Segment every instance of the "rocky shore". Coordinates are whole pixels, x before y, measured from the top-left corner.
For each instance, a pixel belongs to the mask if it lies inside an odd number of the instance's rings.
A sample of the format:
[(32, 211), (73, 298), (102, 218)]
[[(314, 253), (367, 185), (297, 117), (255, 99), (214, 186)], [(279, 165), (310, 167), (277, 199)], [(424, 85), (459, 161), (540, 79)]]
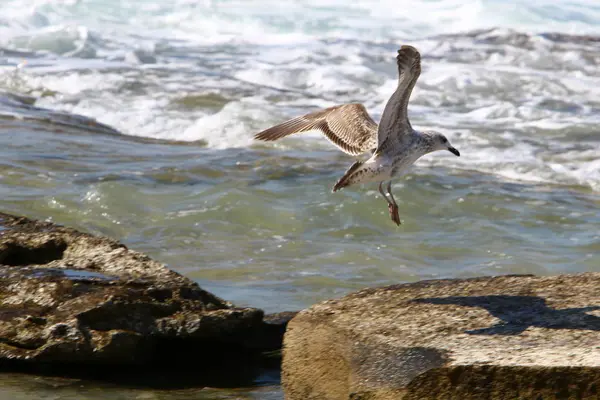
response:
[(384, 400), (391, 399), (474, 399), (600, 399), (600, 273), (546, 277), (526, 276), (508, 276), (455, 280), (436, 280), (365, 290), (351, 294), (339, 300), (326, 301), (301, 312), (290, 322), (284, 339), (283, 384), (287, 399), (354, 399)]
[[(265, 315), (261, 309), (235, 306), (200, 288), (197, 284), (143, 255), (111, 239), (90, 235), (52, 224), (0, 213), (0, 365), (1, 369), (81, 376), (121, 381), (144, 379), (147, 385), (160, 385), (155, 376), (165, 377), (163, 384), (172, 384), (190, 379), (188, 383), (217, 385), (251, 381), (264, 362), (262, 355), (280, 349), (285, 326), (293, 314)], [(272, 358), (266, 357), (267, 365)]]
[[(281, 365), (285, 399), (365, 399), (600, 399), (600, 273), (539, 277), (526, 275), (426, 281), (364, 290), (315, 305), (304, 311), (268, 315), (256, 308), (236, 306), (204, 290), (185, 277), (111, 239), (87, 234), (54, 224), (0, 213), (0, 370), (86, 378), (163, 388), (187, 386), (247, 386), (268, 370), (277, 382)], [(279, 356), (283, 342), (283, 363)]]

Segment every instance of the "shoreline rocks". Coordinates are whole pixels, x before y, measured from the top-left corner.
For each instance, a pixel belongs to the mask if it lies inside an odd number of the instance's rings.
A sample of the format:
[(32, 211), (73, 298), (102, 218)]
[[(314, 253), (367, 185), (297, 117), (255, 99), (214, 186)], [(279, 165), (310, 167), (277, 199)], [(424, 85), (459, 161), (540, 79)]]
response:
[(595, 399), (600, 397), (600, 273), (540, 277), (525, 275), (425, 281), (359, 291), (340, 299), (323, 302), (303, 311), (265, 315), (261, 309), (236, 306), (200, 288), (196, 283), (114, 240), (47, 223), (0, 213), (0, 371), (23, 372), (98, 380), (163, 389), (200, 386), (235, 387), (250, 385), (257, 381), (279, 383), (280, 350), (284, 340), (282, 377), (286, 399), (350, 399), (354, 400), (427, 399)]
[(434, 280), (359, 291), (341, 299), (323, 302), (299, 313), (289, 324), (284, 339), (282, 380), (287, 400), (312, 399), (351, 399), (356, 400), (421, 399), (596, 399), (600, 397), (600, 272), (546, 277), (528, 276), (506, 276), (453, 280)]
[[(94, 236), (53, 224), (0, 213), (0, 369), (9, 370), (60, 373), (75, 375), (89, 373), (94, 376), (123, 378), (122, 374), (143, 375), (152, 370), (181, 374), (181, 370), (192, 370), (196, 384), (212, 373), (217, 380), (226, 377), (231, 381), (252, 379), (254, 372), (248, 363), (255, 363), (262, 353), (280, 349), (285, 326), (292, 315), (265, 316), (262, 310), (249, 307), (237, 307), (200, 288), (197, 284), (157, 262), (109, 238)], [(234, 378), (236, 368), (241, 375)]]

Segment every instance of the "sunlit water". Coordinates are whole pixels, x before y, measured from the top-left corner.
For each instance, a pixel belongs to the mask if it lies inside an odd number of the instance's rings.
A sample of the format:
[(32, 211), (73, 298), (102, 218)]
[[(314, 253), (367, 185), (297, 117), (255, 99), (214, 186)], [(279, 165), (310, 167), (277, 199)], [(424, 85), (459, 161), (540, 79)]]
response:
[[(235, 303), (260, 307), (270, 312), (296, 309), (364, 287), (434, 278), (516, 273), (546, 274), (600, 270), (600, 38), (600, 7), (595, 0), (555, 2), (456, 0), (398, 2), (344, 1), (250, 2), (230, 1), (3, 0), (0, 10), (0, 106), (0, 207), (4, 211), (45, 219), (119, 239), (200, 283), (203, 287)], [(409, 110), (414, 127), (436, 129), (446, 134), (462, 156), (438, 153), (428, 155), (393, 186), (404, 225), (397, 227), (389, 220), (386, 204), (372, 184), (331, 194), (332, 185), (353, 161), (314, 133), (271, 144), (252, 143), (252, 134), (286, 119), (341, 102), (363, 102), (377, 121), (396, 82), (395, 51), (404, 42), (418, 47), (423, 57), (423, 72), (414, 92)], [(219, 392), (189, 398), (281, 398), (277, 388)], [(87, 392), (50, 392), (38, 385), (32, 392), (56, 398), (95, 398)], [(120, 131), (72, 117), (68, 112), (91, 117)], [(105, 398), (137, 398), (114, 389)]]

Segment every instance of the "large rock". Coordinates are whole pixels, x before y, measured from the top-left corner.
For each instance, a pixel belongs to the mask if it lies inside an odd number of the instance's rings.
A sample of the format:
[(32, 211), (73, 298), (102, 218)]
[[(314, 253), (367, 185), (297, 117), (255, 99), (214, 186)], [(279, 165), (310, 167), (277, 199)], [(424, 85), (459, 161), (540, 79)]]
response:
[(289, 324), (284, 339), (283, 366), (283, 384), (287, 400), (392, 399), (600, 399), (600, 272), (549, 277), (510, 276), (456, 280), (435, 280), (360, 291), (338, 300), (327, 301), (299, 313)]
[(199, 375), (202, 370), (213, 369), (215, 363), (238, 366), (243, 358), (253, 353), (277, 349), (281, 343), (287, 317), (265, 319), (262, 310), (252, 308), (238, 308), (202, 289), (194, 282), (168, 269), (163, 265), (108, 238), (94, 236), (51, 224), (0, 213), (0, 367), (43, 365), (55, 367), (68, 365), (105, 366), (157, 366), (170, 371), (192, 364)]

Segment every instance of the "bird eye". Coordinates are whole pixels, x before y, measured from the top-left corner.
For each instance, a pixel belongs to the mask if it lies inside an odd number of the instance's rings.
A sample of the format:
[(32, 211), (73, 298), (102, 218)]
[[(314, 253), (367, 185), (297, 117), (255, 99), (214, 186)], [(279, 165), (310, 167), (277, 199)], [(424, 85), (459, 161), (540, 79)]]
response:
[(447, 139), (445, 137), (443, 138), (442, 139), (442, 143), (447, 143)]

